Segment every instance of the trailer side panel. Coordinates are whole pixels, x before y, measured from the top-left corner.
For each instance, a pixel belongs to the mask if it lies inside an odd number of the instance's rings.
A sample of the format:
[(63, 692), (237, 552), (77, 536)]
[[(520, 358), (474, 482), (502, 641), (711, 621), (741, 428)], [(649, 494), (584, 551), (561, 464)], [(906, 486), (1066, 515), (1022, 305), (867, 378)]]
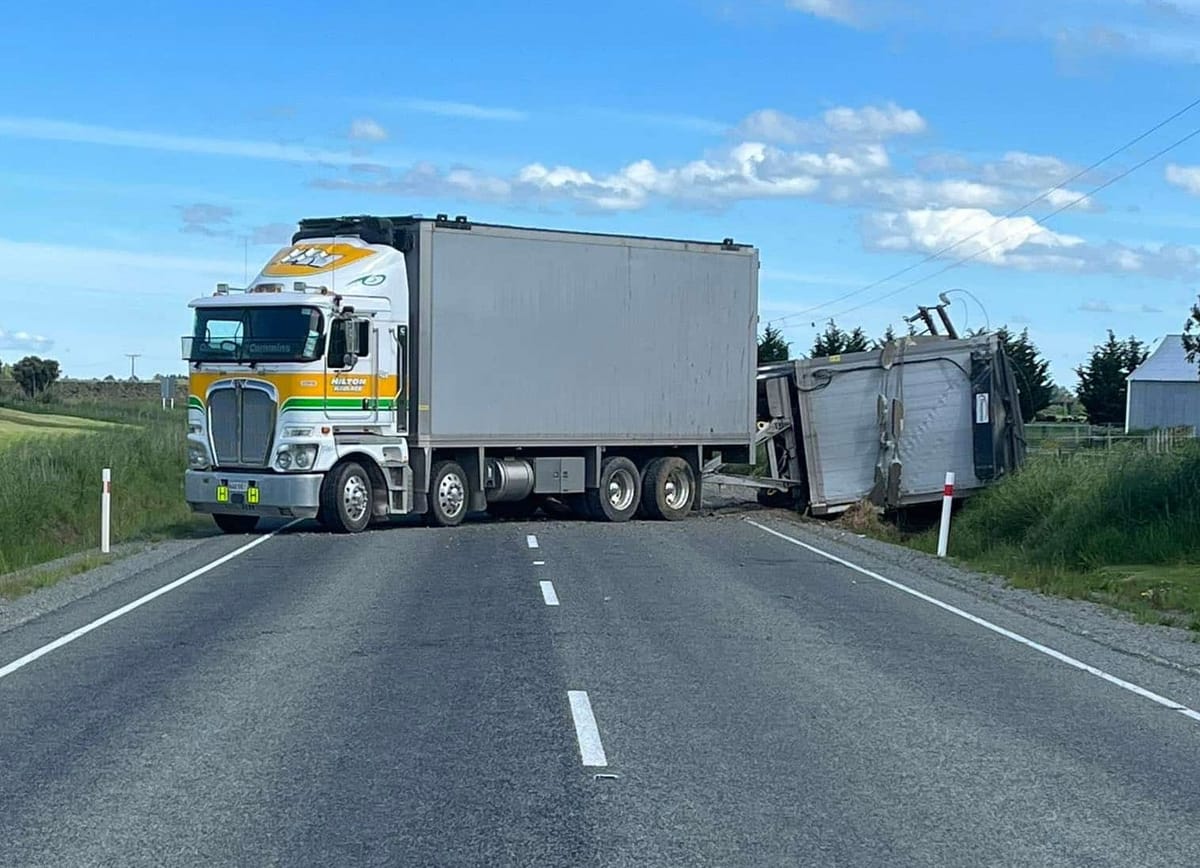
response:
[(604, 237), (481, 226), (464, 229), (431, 227), (422, 226), (420, 301), (422, 412), (418, 435), (424, 444), (474, 443), (507, 444), (636, 443), (745, 445), (754, 427), (754, 383), (756, 359), (757, 253), (752, 248), (724, 249), (719, 245)]

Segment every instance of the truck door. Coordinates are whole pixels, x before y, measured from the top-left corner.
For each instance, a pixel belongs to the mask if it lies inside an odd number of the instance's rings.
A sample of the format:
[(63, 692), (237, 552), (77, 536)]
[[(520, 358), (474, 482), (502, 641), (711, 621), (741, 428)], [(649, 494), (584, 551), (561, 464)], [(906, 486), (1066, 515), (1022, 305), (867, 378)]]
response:
[(375, 422), (378, 416), (378, 402), (377, 337), (370, 321), (365, 319), (335, 319), (331, 325), (325, 377), (325, 415), (333, 422)]

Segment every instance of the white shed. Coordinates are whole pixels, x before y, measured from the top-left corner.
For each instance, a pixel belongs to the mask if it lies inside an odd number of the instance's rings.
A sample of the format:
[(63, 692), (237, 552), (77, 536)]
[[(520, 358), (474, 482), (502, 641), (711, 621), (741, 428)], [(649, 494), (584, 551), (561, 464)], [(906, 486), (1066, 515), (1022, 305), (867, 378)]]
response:
[(1133, 371), (1127, 378), (1127, 393), (1126, 432), (1162, 428), (1191, 427), (1196, 433), (1200, 433), (1200, 366), (1187, 360), (1181, 334), (1165, 336), (1143, 364)]

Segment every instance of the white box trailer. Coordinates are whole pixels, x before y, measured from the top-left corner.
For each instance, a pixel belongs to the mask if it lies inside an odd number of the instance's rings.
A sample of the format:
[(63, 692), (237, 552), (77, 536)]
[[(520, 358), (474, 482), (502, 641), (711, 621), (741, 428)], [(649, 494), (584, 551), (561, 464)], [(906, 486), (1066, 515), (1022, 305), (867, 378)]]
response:
[(748, 455), (754, 437), (758, 251), (749, 245), (596, 234), (486, 224), (440, 217), (366, 217), (304, 219), (292, 240), (243, 291), (221, 285), (215, 295), (194, 300), (195, 325), (183, 344), (190, 368), (188, 502), (227, 530), (251, 529), (262, 516), (317, 517), (334, 529), (352, 532), (392, 515), (422, 514), (436, 524), (455, 525), (469, 512), (487, 509), (499, 515), (525, 515), (547, 496), (560, 497), (592, 517), (622, 522), (638, 512), (660, 518), (682, 518), (699, 502), (702, 465), (716, 453)]
[(763, 503), (789, 503), (819, 516), (840, 512), (863, 500), (888, 510), (942, 500), (946, 471), (955, 472), (955, 497), (966, 497), (1019, 467), (1025, 457), (1025, 437), (1014, 370), (995, 334), (963, 339), (927, 336), (899, 338), (876, 350), (764, 366), (759, 373), (759, 442), (766, 445), (769, 468), (765, 478), (750, 479), (712, 472), (710, 481), (750, 485), (759, 489)]

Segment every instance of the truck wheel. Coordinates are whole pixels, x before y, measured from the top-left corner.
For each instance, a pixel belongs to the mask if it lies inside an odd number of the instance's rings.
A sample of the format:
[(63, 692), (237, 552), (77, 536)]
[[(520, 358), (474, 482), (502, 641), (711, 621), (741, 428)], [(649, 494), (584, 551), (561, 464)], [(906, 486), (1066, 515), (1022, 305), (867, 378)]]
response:
[(600, 470), (600, 485), (598, 489), (588, 491), (589, 508), (593, 518), (613, 522), (624, 522), (633, 517), (637, 510), (641, 499), (641, 479), (635, 464), (625, 457), (613, 456), (603, 460)]
[(643, 475), (642, 507), (649, 518), (672, 521), (685, 519), (694, 506), (696, 490), (695, 477), (691, 466), (683, 459), (676, 457), (662, 457), (650, 462)]
[(430, 523), (436, 526), (451, 527), (461, 524), (468, 511), (470, 492), (466, 474), (460, 465), (453, 461), (443, 461), (435, 464), (432, 469), (429, 499), (429, 511), (427, 515)]
[(213, 514), (214, 522), (221, 531), (227, 534), (245, 534), (253, 532), (257, 527), (260, 516), (243, 514)]
[(363, 530), (370, 524), (373, 499), (370, 477), (362, 466), (356, 462), (346, 462), (335, 467), (326, 478), (320, 494), (319, 518), (326, 527), (337, 533), (355, 533)]

